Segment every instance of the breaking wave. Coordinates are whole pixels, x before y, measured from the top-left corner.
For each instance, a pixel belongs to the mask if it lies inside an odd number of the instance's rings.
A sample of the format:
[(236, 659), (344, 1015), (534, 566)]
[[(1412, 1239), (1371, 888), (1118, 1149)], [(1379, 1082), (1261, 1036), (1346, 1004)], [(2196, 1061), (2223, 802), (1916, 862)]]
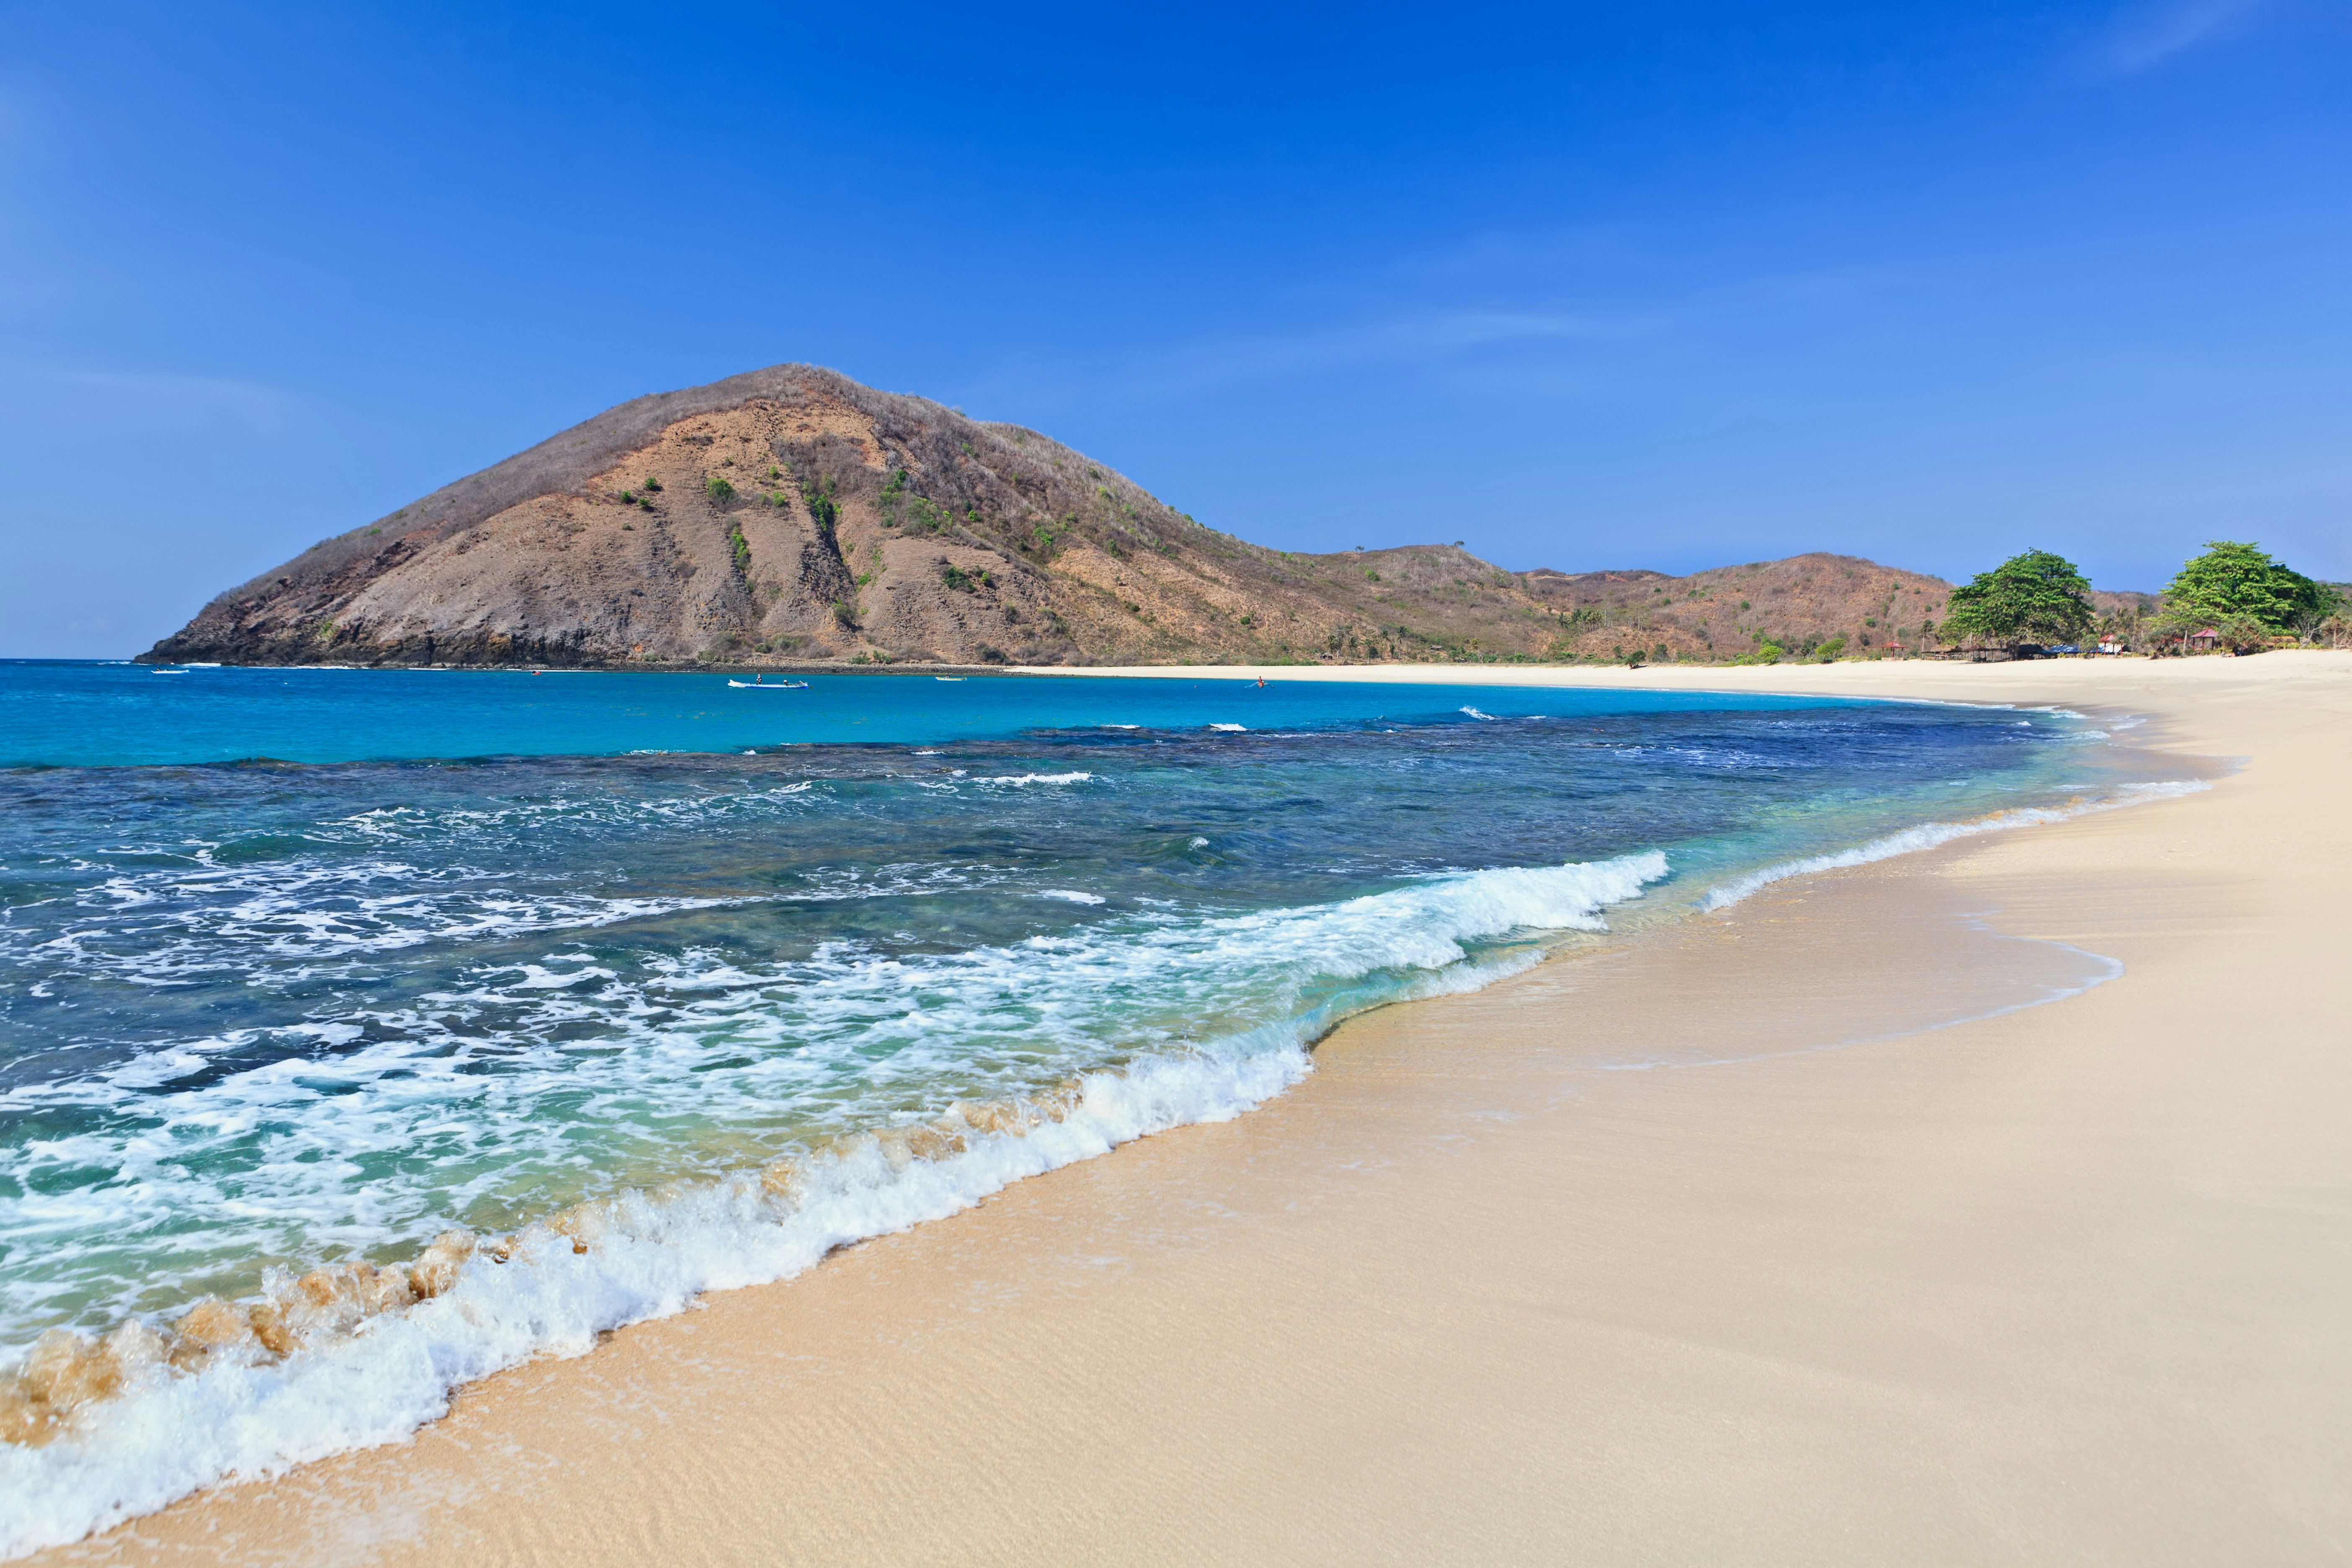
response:
[[(258, 1296), (200, 1301), (169, 1319), (132, 1315), (100, 1340), (51, 1330), (0, 1389), (0, 1555), (72, 1540), (234, 1473), (264, 1476), (333, 1452), (395, 1440), (444, 1412), (450, 1388), (539, 1354), (584, 1352), (603, 1331), (680, 1310), (702, 1292), (789, 1278), (844, 1244), (957, 1212), (1013, 1182), (1178, 1125), (1232, 1118), (1295, 1083), (1310, 1069), (1307, 1047), (1343, 1016), (1387, 1002), (1474, 988), (1538, 961), (1543, 932), (1603, 929), (1603, 912), (1669, 874), (1665, 855), (1651, 851), (1599, 862), (1433, 875), (1343, 901), (1202, 919), (1157, 910), (999, 947), (908, 957), (840, 944), (787, 970), (750, 971), (690, 952), (635, 984), (592, 961), (509, 965), (477, 981), (503, 1002), (612, 1020), (648, 1016), (631, 1049), (564, 1054), (551, 1034), (541, 1088), (576, 1109), (607, 1098), (694, 1111), (718, 1127), (775, 1126), (775, 1106), (806, 1095), (828, 1063), (869, 1057), (873, 1069), (803, 1117), (781, 1151), (708, 1174), (578, 1200), (498, 1237), (444, 1229), (449, 1164), (561, 1160), (563, 1129), (533, 1113), (529, 1079), (470, 1074), (462, 1052), (355, 1039), (325, 1085), (315, 1065), (280, 1060), (216, 1074), (206, 1048), (148, 1052), (94, 1079), (11, 1090), (11, 1103), (30, 1110), (47, 1095), (138, 1097), (184, 1134), (234, 1139), (257, 1121), (333, 1128), (346, 1158), (394, 1148), (419, 1175), (355, 1183), (331, 1160), (308, 1184), (275, 1162), (270, 1200), (300, 1220), (238, 1227), (233, 1194), (191, 1190), (190, 1163), (125, 1166), (126, 1180), (158, 1189), (126, 1206), (220, 1215), (201, 1247), (282, 1256), (298, 1233), (358, 1251), (408, 1238), (408, 1262), (266, 1272)], [(462, 1013), (466, 997), (423, 998), (422, 1013)], [(761, 1054), (745, 1043), (789, 1035), (798, 1049)], [(478, 1113), (488, 1082), (501, 1114)]]

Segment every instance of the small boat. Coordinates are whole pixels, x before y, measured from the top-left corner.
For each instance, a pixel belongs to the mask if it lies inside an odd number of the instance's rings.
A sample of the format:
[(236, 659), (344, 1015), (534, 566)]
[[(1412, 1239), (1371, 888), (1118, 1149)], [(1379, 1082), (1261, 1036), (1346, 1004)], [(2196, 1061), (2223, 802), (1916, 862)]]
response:
[(935, 680), (947, 681), (961, 681), (968, 679), (963, 677), (935, 676)]
[(152, 668), (150, 673), (163, 675), (184, 675), (189, 673), (189, 669), (182, 668)]
[(756, 674), (753, 682), (744, 682), (730, 678), (728, 684), (732, 688), (749, 689), (778, 690), (807, 689), (809, 683), (804, 680), (796, 681), (786, 679), (774, 683), (767, 683)]

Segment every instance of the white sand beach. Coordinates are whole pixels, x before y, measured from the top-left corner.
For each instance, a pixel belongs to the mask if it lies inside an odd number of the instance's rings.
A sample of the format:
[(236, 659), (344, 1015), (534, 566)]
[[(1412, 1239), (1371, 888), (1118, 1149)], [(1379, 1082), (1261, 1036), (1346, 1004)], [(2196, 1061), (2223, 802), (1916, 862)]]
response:
[(2133, 742), (2231, 765), (2211, 790), (1773, 885), (1731, 909), (1469, 994), (1394, 1007), (1343, 1025), (1299, 1088), (1236, 1121), (1177, 1130), (1020, 1184), (969, 1213), (845, 1250), (800, 1279), (711, 1297), (700, 1311), (623, 1331), (585, 1358), (538, 1363), (472, 1387), (415, 1440), (198, 1496), (37, 1563), (2324, 1563), (2352, 1553), (2352, 656), (2286, 652), (2246, 659), (1622, 669), (1278, 668), (1266, 678), (1638, 685), (2058, 705), (2144, 721)]

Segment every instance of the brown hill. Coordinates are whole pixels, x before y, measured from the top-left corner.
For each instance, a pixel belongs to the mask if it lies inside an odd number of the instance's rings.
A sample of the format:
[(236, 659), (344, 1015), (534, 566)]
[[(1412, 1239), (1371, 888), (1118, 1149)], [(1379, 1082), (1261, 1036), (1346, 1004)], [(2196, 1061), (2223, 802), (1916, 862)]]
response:
[(907, 661), (1073, 663), (1726, 658), (1769, 636), (1791, 648), (1843, 633), (1858, 649), (1939, 612), (1945, 584), (1845, 557), (1814, 556), (1669, 578), (1650, 572), (1513, 574), (1445, 544), (1308, 556), (1264, 549), (1195, 522), (1112, 470), (1025, 427), (978, 422), (925, 399), (877, 392), (816, 366), (785, 365), (625, 404), (380, 520), (333, 538), (218, 598), (143, 658), (257, 663), (637, 665)]
[(1769, 641), (1794, 655), (1841, 637), (1848, 652), (1916, 651), (1937, 646), (1932, 634), (1951, 588), (1942, 580), (1852, 557), (1814, 552), (1777, 561), (1717, 568), (1678, 578), (1643, 570), (1573, 574), (1540, 570), (1525, 574), (1530, 592), (1573, 623), (1566, 641), (1576, 655), (1588, 658), (1622, 657), (1639, 649), (1649, 658), (1718, 659), (1750, 653)]
[[(788, 365), (629, 403), (299, 556), (218, 598), (144, 658), (269, 663), (650, 664), (826, 660), (1098, 662), (1305, 658), (1340, 648), (1469, 657), (1522, 651), (1543, 643), (1545, 614), (1499, 571), (1452, 547), (1381, 552), (1378, 567), (1265, 550), (1193, 522), (1121, 476), (1033, 430), (977, 422), (927, 400), (877, 392), (815, 367)], [(1369, 605), (1375, 596), (1398, 606), (1396, 630), (1382, 637)]]

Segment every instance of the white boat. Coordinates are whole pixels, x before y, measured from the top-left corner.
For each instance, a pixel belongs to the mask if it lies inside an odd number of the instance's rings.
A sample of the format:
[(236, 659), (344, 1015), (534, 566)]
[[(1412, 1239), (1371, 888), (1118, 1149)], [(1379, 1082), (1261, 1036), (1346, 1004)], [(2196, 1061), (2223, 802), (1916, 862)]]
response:
[(184, 668), (154, 668), (150, 672), (160, 675), (184, 675), (190, 672)]
[(782, 680), (777, 683), (767, 683), (756, 675), (753, 682), (744, 682), (730, 678), (728, 684), (732, 688), (747, 689), (779, 690), (807, 689), (809, 683), (805, 681)]
[(935, 676), (935, 679), (942, 681), (961, 681), (968, 678), (961, 677)]

